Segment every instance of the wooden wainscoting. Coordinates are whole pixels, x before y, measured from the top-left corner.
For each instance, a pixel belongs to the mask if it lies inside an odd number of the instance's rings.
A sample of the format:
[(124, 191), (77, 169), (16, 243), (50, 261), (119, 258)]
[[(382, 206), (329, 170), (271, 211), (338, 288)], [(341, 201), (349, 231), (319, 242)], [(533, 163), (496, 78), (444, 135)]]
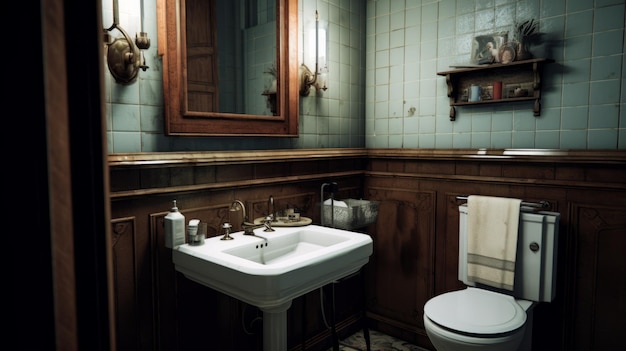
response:
[(569, 246), (567, 251), (569, 255), (566, 288), (571, 289), (571, 293), (566, 295), (566, 307), (562, 318), (567, 321), (565, 339), (572, 350), (617, 350), (624, 347), (623, 337), (626, 333), (626, 259), (626, 206), (599, 205), (587, 199), (570, 203), (568, 211), (570, 219)]
[(626, 216), (626, 153), (622, 151), (611, 152), (547, 150), (370, 150), (365, 182), (365, 195), (380, 202), (380, 215), (386, 222), (379, 221), (371, 231), (376, 247), (370, 281), (383, 281), (390, 286), (387, 292), (382, 286), (370, 286), (368, 298), (368, 315), (374, 328), (426, 348), (432, 348), (423, 327), (423, 303), (433, 296), (464, 287), (458, 280), (458, 205), (457, 196), (476, 194), (519, 198), (532, 202), (546, 200), (550, 202), (549, 210), (561, 213), (557, 275), (557, 296), (555, 301), (538, 305), (535, 311), (533, 334), (538, 342), (533, 345), (534, 350), (587, 350), (616, 349), (626, 331), (624, 320), (626, 293)]
[[(312, 150), (292, 150), (110, 155), (112, 222), (114, 236), (116, 305), (118, 325), (118, 350), (191, 350), (205, 340), (188, 334), (198, 324), (221, 350), (260, 349), (258, 326), (252, 322), (258, 315), (256, 309), (190, 281), (175, 272), (171, 263), (171, 252), (163, 247), (163, 219), (175, 198), (186, 219), (197, 218), (209, 223), (211, 235), (219, 233), (221, 223), (229, 219), (225, 212), (234, 198), (244, 201), (250, 209), (252, 217), (263, 216), (269, 196), (273, 196), (277, 206), (295, 205), (305, 210), (304, 215), (319, 223), (320, 184), (330, 181), (337, 181), (340, 189), (335, 198), (363, 198), (380, 201), (378, 222), (366, 228), (374, 240), (374, 253), (365, 269), (367, 285), (366, 294), (357, 280), (350, 280), (336, 287), (338, 328), (341, 335), (347, 336), (361, 328), (360, 299), (367, 299), (369, 327), (432, 350), (423, 326), (423, 305), (432, 296), (464, 287), (457, 279), (458, 253), (458, 196), (476, 194), (521, 198), (526, 201), (550, 201), (549, 210), (561, 213), (556, 300), (536, 306), (534, 322), (535, 350), (581, 350), (610, 349), (621, 345), (621, 336), (625, 334), (626, 294), (626, 158), (626, 151), (521, 150), (318, 149)], [(289, 347), (294, 350), (327, 350), (330, 346), (330, 336), (320, 312), (320, 291), (314, 291), (296, 300), (289, 311)], [(207, 303), (200, 306), (194, 303), (203, 297)]]
[[(142, 154), (110, 155), (112, 219), (115, 259), (114, 283), (116, 291), (116, 312), (118, 319), (117, 350), (195, 350), (207, 347), (222, 350), (262, 350), (260, 313), (258, 309), (191, 281), (175, 271), (170, 249), (165, 248), (163, 219), (175, 200), (186, 221), (195, 218), (208, 223), (208, 236), (223, 235), (221, 224), (231, 222), (235, 230), (239, 229), (240, 216), (232, 218), (229, 208), (234, 199), (239, 199), (246, 205), (250, 219), (267, 215), (268, 200), (272, 195), (276, 211), (296, 206), (302, 214), (319, 224), (321, 184), (334, 180), (340, 185), (336, 198), (362, 197), (365, 150), (329, 150), (300, 151)], [(321, 312), (319, 290), (294, 300), (288, 312), (289, 324), (288, 346), (294, 349), (325, 350), (330, 347), (330, 335)], [(364, 290), (358, 279), (350, 279), (335, 285), (337, 328), (342, 336), (350, 335), (361, 328), (363, 322)]]
[[(384, 316), (384, 320), (393, 325), (406, 326), (409, 331), (419, 334), (419, 330), (412, 327), (421, 325), (422, 311), (424, 305), (434, 289), (434, 264), (433, 255), (435, 243), (435, 213), (436, 197), (434, 192), (416, 190), (417, 186), (404, 183), (402, 187), (397, 184), (387, 187), (371, 186), (367, 188), (367, 198), (379, 202), (379, 219), (370, 233), (374, 242), (374, 254), (371, 260), (369, 269), (368, 310), (371, 316)], [(380, 324), (377, 329), (382, 329)]]

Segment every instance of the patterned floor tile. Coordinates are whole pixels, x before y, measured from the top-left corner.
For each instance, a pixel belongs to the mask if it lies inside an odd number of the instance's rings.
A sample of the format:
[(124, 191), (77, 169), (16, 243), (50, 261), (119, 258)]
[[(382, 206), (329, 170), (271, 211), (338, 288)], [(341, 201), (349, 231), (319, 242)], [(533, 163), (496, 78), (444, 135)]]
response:
[[(427, 350), (411, 344), (407, 342), (390, 336), (374, 330), (369, 330), (371, 351), (427, 351)], [(360, 331), (345, 339), (340, 341), (340, 351), (366, 351), (366, 343), (362, 331)], [(328, 351), (332, 351), (331, 347)]]

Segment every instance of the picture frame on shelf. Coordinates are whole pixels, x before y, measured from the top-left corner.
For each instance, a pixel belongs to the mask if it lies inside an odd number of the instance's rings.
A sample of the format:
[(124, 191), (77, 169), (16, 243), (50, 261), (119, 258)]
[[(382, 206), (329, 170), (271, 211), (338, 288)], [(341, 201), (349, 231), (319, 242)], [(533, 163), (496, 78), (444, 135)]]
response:
[(486, 85), (488, 86), (483, 86), (481, 90), (481, 101), (486, 101), (493, 100), (493, 85)]
[(472, 48), (470, 62), (473, 64), (488, 64), (500, 62), (499, 50), (508, 40), (508, 32), (499, 32), (491, 34), (475, 36), (472, 42)]
[(533, 82), (528, 82), (526, 83), (522, 83), (508, 84), (504, 85), (503, 90), (503, 94), (502, 94), (504, 98), (511, 98), (532, 97), (534, 94)]
[(498, 54), (499, 58), (499, 62), (503, 64), (508, 64), (516, 60), (516, 46), (512, 43), (505, 43), (504, 45), (499, 48)]

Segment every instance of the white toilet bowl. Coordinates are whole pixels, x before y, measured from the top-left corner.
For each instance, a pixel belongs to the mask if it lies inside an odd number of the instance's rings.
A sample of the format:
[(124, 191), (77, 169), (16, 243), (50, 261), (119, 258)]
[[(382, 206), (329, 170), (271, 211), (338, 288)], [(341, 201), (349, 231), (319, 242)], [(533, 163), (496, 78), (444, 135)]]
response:
[(470, 350), (493, 351), (508, 351), (517, 350), (530, 344), (530, 333), (526, 333), (527, 325), (532, 325), (531, 314), (528, 318), (526, 311), (531, 308), (532, 302), (524, 300), (517, 300), (510, 296), (472, 287), (466, 289), (447, 293), (434, 297), (427, 302), (424, 308), (424, 321), (425, 329), (430, 340), (438, 351), (461, 351)]
[(515, 264), (515, 274), (513, 290), (509, 292), (476, 283), (468, 273), (468, 205), (459, 205), (459, 251), (458, 272), (459, 280), (466, 285), (466, 289), (450, 292), (431, 298), (424, 306), (424, 320), (425, 330), (431, 342), (438, 351), (463, 351), (467, 350), (496, 351), (530, 351), (532, 343), (532, 329), (533, 310), (536, 303), (550, 302), (554, 299), (556, 290), (556, 267), (559, 219), (559, 213), (540, 211), (536, 212), (526, 209), (521, 209)]

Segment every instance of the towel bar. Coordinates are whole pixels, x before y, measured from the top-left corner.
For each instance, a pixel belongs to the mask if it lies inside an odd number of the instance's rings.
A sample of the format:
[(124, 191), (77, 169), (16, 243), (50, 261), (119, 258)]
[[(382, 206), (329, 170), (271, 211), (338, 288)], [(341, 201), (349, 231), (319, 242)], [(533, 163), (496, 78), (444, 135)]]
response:
[[(551, 204), (547, 201), (543, 200), (544, 201), (534, 202), (528, 202), (522, 201), (520, 205), (530, 207), (537, 208), (549, 208)], [(468, 196), (458, 196), (456, 197), (457, 201), (466, 201), (468, 198)]]

